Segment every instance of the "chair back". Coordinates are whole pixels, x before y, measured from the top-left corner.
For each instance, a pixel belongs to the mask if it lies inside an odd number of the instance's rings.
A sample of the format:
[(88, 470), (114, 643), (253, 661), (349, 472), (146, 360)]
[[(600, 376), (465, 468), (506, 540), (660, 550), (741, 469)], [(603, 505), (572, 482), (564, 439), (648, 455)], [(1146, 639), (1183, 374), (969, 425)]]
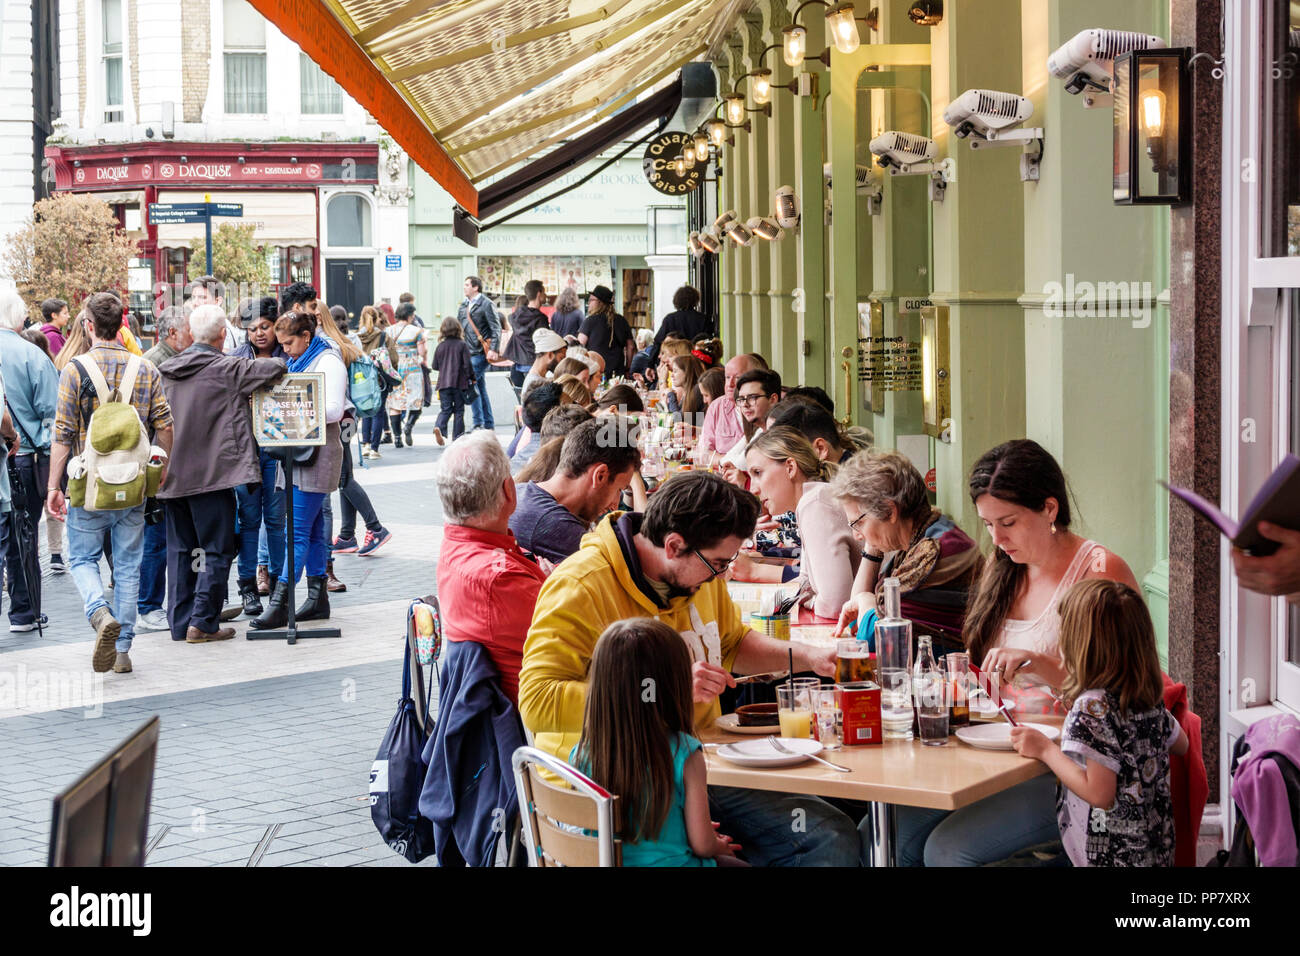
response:
[[(520, 747), (514, 753), (512, 760), (523, 823), (523, 834), (530, 866), (621, 866), (621, 841), (615, 839), (619, 816), (618, 799), (567, 763), (533, 747)], [(570, 789), (554, 785), (543, 778), (538, 769), (543, 769), (566, 783)]]

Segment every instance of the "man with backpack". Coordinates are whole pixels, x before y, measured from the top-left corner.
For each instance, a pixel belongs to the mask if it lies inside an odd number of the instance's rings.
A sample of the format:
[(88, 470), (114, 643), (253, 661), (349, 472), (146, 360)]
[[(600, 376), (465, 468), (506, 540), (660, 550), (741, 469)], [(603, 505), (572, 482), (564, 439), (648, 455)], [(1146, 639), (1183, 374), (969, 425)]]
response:
[[(85, 305), (92, 321), (92, 348), (65, 367), (60, 378), (47, 496), (48, 510), (58, 519), (66, 516), (70, 569), (96, 637), (92, 661), (95, 672), (129, 673), (132, 669), (129, 653), (135, 628), (144, 525), (144, 502), (153, 481), (159, 486), (166, 480), (167, 458), (173, 444), (173, 419), (158, 370), (117, 342), (123, 316), (121, 300), (110, 292), (92, 294)], [(106, 533), (111, 536), (114, 559), (113, 604), (105, 597), (99, 565)], [(118, 408), (128, 405), (138, 420), (137, 434), (132, 435)], [(60, 486), (67, 472), (70, 481), (67, 501)], [(145, 425), (153, 429), (156, 449), (149, 446)], [(88, 432), (97, 440), (88, 447)]]
[[(225, 601), (230, 568), (237, 554), (235, 487), (260, 482), (262, 477), (248, 404), (253, 393), (280, 381), (288, 367), (280, 358), (243, 358), (221, 353), (226, 331), (225, 310), (213, 304), (196, 307), (187, 319), (194, 344), (159, 367), (175, 423), (174, 461), (168, 485), (158, 493), (166, 508), (168, 611), (172, 639), (193, 644), (234, 638), (234, 630), (218, 625)], [(256, 581), (240, 580), (243, 598)]]

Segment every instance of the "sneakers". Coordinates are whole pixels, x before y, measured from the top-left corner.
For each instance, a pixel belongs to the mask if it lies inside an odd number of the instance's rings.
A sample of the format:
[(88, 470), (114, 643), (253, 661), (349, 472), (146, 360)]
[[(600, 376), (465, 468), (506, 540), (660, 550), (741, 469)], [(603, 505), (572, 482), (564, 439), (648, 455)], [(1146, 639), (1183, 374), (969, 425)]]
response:
[(433, 434), (438, 445), (443, 447), (445, 444), (445, 439), (440, 429), (436, 425), (433, 430)]
[(368, 448), (363, 451), (362, 456), (367, 459), (372, 460), (381, 459), (382, 457), (378, 449), (372, 448)]
[(24, 633), (38, 630), (40, 628), (48, 626), (48, 618), (45, 614), (41, 614), (38, 620), (25, 623), (11, 623), (9, 630), (12, 633)]
[(158, 609), (138, 616), (136, 630), (141, 632), (164, 631), (169, 630), (170, 627), (166, 612), (162, 609)]
[(112, 668), (113, 673), (131, 673), (133, 669), (129, 654), (125, 652), (117, 652)]
[(365, 536), (364, 543), (359, 551), (359, 556), (367, 556), (373, 553), (389, 541), (393, 534), (386, 529), (381, 528), (380, 532), (374, 533), (367, 531)]
[(95, 673), (106, 673), (112, 668), (117, 656), (115, 643), (120, 634), (120, 624), (113, 616), (109, 608), (105, 606), (95, 611), (90, 620), (90, 624), (96, 632), (96, 642), (93, 653), (92, 666)]
[(213, 633), (204, 632), (194, 626), (190, 626), (187, 630), (185, 641), (194, 644), (228, 640), (234, 638), (235, 632), (233, 628), (221, 628)]
[(67, 573), (68, 569), (60, 553), (50, 553), (49, 569), (51, 573), (58, 574)]
[(243, 613), (243, 608), (242, 604), (225, 606), (219, 615), (219, 620), (222, 622), (233, 620), (238, 617)]
[[(358, 543), (354, 537), (346, 538), (341, 535), (334, 540), (331, 550), (335, 554), (357, 553), (359, 549)], [(368, 541), (369, 534), (366, 535)]]

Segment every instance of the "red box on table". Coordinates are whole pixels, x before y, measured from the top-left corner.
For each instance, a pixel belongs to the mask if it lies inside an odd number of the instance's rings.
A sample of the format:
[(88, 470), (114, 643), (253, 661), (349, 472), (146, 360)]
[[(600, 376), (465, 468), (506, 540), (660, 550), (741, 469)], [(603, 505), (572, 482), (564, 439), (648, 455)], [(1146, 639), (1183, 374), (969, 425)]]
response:
[(843, 746), (878, 745), (883, 743), (881, 707), (881, 687), (873, 682), (841, 684), (841, 703), (843, 718)]

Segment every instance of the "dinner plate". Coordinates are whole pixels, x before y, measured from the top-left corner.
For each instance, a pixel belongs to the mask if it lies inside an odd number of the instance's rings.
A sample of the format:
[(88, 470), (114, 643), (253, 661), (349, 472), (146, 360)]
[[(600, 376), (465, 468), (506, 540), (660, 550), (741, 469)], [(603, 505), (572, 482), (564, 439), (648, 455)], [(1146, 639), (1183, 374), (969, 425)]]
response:
[(715, 726), (727, 732), (736, 734), (769, 736), (779, 732), (779, 724), (775, 723), (766, 725), (752, 726), (744, 726), (739, 724), (736, 713), (721, 715), (715, 722)]
[(786, 755), (775, 749), (770, 740), (765, 739), (725, 744), (716, 748), (715, 753), (730, 762), (741, 766), (760, 767), (781, 767), (805, 762), (809, 756), (820, 753), (823, 748), (819, 741), (803, 738), (781, 738), (781, 744), (796, 753)]
[[(957, 729), (954, 734), (964, 742), (978, 749), (1008, 751), (1013, 750), (1010, 733), (1011, 725), (1005, 722), (976, 725), (969, 725)], [(1056, 726), (1021, 721), (1021, 725), (1038, 730), (1051, 740), (1056, 740), (1060, 735), (1060, 730)]]

